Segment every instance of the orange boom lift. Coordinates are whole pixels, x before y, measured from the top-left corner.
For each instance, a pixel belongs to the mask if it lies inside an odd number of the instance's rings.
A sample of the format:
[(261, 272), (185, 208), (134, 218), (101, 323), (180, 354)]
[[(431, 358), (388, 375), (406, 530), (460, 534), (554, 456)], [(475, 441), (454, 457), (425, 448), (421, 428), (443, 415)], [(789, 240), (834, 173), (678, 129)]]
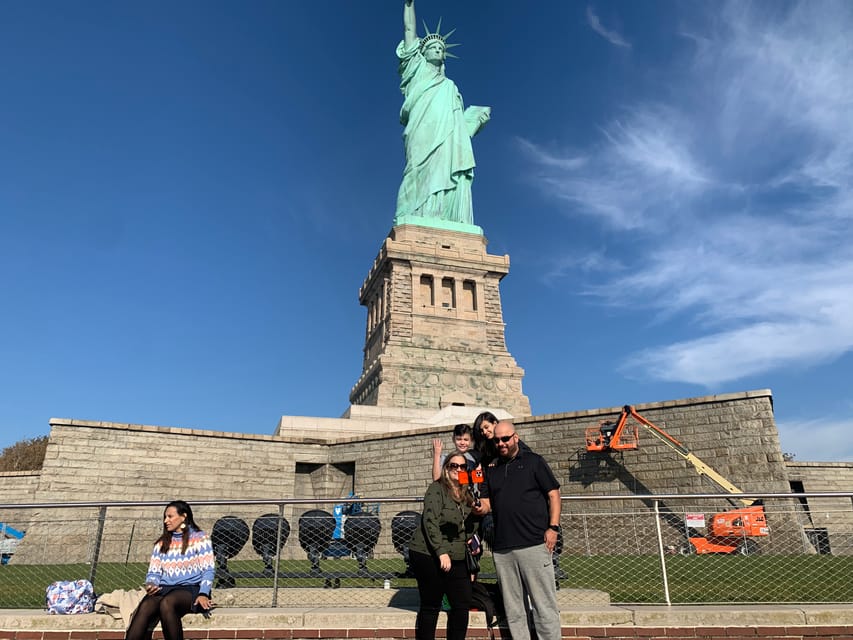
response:
[[(682, 443), (641, 415), (631, 405), (625, 405), (617, 421), (602, 421), (598, 426), (585, 429), (586, 450), (590, 452), (603, 452), (637, 450), (639, 445), (639, 427), (643, 427), (692, 465), (699, 475), (707, 477), (730, 494), (743, 494), (741, 490), (694, 454)], [(682, 547), (681, 552), (702, 554), (715, 553), (736, 553), (751, 555), (759, 552), (758, 543), (753, 538), (769, 535), (764, 508), (760, 500), (736, 498), (745, 506), (716, 514), (712, 517), (708, 535), (702, 536), (694, 529), (688, 533), (689, 544)], [(629, 418), (634, 419), (629, 425)]]

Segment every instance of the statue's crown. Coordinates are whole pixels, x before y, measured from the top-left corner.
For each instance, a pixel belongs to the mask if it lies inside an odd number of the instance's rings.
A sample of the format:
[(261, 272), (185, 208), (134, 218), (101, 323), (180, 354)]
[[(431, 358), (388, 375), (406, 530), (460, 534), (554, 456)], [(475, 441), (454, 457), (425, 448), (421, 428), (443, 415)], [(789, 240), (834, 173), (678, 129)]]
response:
[(458, 46), (458, 43), (448, 43), (447, 39), (455, 32), (455, 28), (443, 35), (440, 33), (441, 29), (441, 17), (434, 32), (430, 31), (425, 21), (424, 22), (424, 30), (426, 34), (421, 40), (420, 45), (420, 50), (422, 53), (430, 43), (437, 40), (441, 42), (444, 47), (446, 56), (456, 58), (456, 56), (448, 52), (450, 48)]

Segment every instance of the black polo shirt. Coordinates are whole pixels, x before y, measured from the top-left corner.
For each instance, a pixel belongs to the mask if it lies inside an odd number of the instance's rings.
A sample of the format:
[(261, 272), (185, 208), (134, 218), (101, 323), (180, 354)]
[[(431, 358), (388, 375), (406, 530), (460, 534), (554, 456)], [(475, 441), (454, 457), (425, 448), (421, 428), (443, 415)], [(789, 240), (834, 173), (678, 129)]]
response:
[(526, 448), (520, 448), (516, 457), (508, 461), (499, 457), (485, 471), (484, 496), (489, 498), (494, 519), (495, 535), (493, 550), (502, 551), (544, 544), (544, 533), (549, 524), (548, 492), (561, 487), (544, 458)]

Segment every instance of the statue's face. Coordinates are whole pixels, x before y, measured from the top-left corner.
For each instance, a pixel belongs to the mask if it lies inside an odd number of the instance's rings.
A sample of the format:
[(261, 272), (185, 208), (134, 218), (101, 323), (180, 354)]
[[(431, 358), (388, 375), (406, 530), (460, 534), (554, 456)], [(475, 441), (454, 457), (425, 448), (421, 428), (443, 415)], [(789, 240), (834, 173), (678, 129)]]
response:
[(445, 57), (445, 46), (438, 40), (434, 40), (424, 49), (423, 54), (425, 59), (432, 64), (443, 64)]

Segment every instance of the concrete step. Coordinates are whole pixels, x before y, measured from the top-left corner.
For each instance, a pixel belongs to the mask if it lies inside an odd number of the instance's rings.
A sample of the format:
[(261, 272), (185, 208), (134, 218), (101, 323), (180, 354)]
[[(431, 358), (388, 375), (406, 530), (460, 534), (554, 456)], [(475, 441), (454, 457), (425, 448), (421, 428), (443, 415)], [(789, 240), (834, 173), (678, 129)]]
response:
[[(853, 626), (853, 604), (827, 605), (763, 605), (617, 606), (608, 605), (561, 608), (562, 627), (588, 627), (603, 628), (626, 627), (663, 628), (690, 628), (699, 626), (713, 628), (771, 626)], [(354, 629), (414, 629), (415, 608), (379, 607), (338, 607), (304, 606), (302, 607), (276, 608), (217, 608), (208, 620), (197, 614), (184, 617), (184, 628), (202, 630), (227, 629), (253, 630), (276, 629), (304, 629), (337, 631), (327, 637), (342, 637), (339, 630)], [(124, 630), (124, 621), (104, 614), (52, 615), (36, 610), (0, 610), (0, 631), (51, 631)], [(471, 629), (485, 629), (483, 613), (472, 612), (470, 623)], [(445, 624), (442, 616), (439, 627)]]

